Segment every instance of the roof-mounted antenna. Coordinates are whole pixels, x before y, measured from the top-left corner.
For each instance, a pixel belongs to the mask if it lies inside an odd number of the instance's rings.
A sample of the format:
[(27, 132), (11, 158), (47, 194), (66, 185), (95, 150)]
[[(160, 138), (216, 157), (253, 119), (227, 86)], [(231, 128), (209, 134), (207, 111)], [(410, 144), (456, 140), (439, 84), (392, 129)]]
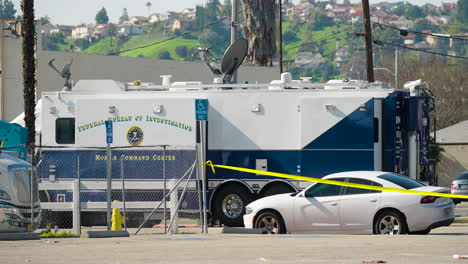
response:
[(224, 84), (231, 83), (232, 76), (242, 63), (245, 58), (247, 54), (248, 46), (248, 41), (245, 39), (239, 39), (228, 47), (223, 57), (220, 66), (216, 61), (211, 53), (209, 48), (197, 48), (201, 51), (200, 56), (201, 60), (209, 67), (213, 74), (217, 77), (222, 77)]
[(73, 62), (73, 58), (71, 58), (70, 62), (67, 64), (65, 64), (62, 70), (63, 71), (59, 71), (54, 65), (55, 58), (54, 58), (49, 61), (48, 65), (58, 73), (64, 80), (65, 81), (64, 86), (64, 90), (67, 91), (71, 91), (72, 87), (71, 86), (70, 80), (71, 74), (70, 68)]

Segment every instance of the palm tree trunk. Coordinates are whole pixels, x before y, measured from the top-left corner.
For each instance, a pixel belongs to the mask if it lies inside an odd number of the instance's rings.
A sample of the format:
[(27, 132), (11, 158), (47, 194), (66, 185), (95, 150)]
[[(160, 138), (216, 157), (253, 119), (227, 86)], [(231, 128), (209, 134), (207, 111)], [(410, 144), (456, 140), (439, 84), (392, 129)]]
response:
[(276, 34), (275, 30), (276, 20), (276, 5), (275, 0), (242, 0), (244, 17), (244, 33), (249, 43), (248, 58), (256, 64), (263, 66), (272, 66), (274, 57), (277, 51), (276, 46)]
[(25, 124), (28, 129), (28, 152), (32, 155), (34, 155), (35, 134), (35, 98), (36, 76), (35, 47), (36, 40), (35, 35), (34, 8), (34, 0), (23, 0), (21, 5), (23, 13), (23, 28), (22, 32), (23, 38), (22, 48), (23, 54), (23, 68), (24, 102)]

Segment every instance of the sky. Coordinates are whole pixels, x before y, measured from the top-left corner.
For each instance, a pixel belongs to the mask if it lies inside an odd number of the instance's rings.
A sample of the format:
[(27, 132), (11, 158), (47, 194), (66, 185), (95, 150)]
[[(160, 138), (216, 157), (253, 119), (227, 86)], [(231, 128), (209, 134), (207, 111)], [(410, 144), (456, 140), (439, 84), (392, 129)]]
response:
[[(129, 16), (148, 16), (147, 2), (151, 2), (152, 6), (150, 10), (153, 14), (168, 11), (174, 11), (179, 12), (186, 8), (193, 8), (198, 4), (203, 4), (207, 0), (35, 0), (36, 17), (41, 17), (47, 15), (50, 17), (53, 24), (62, 24), (75, 25), (83, 23), (93, 23), (96, 13), (103, 7), (105, 7), (111, 22), (116, 23), (121, 14), (123, 8), (127, 8)], [(421, 5), (425, 3), (431, 3), (435, 5), (440, 6), (442, 2), (454, 2), (457, 0), (408, 0), (409, 3)], [(20, 10), (20, 4), (21, 0), (12, 0), (18, 10), (17, 14), (21, 13)], [(383, 2), (378, 0), (370, 0), (370, 3)], [(388, 2), (397, 2), (402, 0), (385, 0)], [(352, 0), (352, 2), (359, 2), (361, 1)], [(294, 3), (300, 0), (293, 0)], [(224, 3), (224, 0), (219, 1)]]

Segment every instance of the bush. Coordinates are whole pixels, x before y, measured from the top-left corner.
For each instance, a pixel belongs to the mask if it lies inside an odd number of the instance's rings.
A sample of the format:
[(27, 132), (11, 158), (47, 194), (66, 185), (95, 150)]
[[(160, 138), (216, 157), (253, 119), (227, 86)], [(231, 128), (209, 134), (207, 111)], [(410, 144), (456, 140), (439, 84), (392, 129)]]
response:
[(177, 46), (175, 49), (176, 54), (181, 57), (183, 58), (187, 57), (188, 50), (186, 46)]
[(168, 60), (172, 59), (170, 53), (167, 51), (163, 51), (159, 53), (158, 56), (159, 59)]
[(289, 31), (288, 31), (283, 34), (283, 42), (286, 44), (288, 44), (296, 41), (299, 40), (296, 35), (293, 32)]

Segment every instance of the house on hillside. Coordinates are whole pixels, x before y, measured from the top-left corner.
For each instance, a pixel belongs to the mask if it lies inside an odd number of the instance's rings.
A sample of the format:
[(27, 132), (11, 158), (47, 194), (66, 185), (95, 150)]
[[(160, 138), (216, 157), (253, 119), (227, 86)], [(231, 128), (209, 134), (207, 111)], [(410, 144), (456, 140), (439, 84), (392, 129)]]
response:
[(411, 45), (415, 44), (416, 35), (412, 34), (410, 34), (404, 37), (404, 44), (407, 45)]
[(282, 15), (285, 17), (290, 17), (294, 15), (294, 8), (295, 6), (291, 3), (286, 3), (282, 5)]
[(392, 22), (400, 20), (402, 18), (399, 16), (394, 14), (390, 14), (390, 15), (383, 16), (381, 19), (381, 22)]
[(325, 6), (325, 10), (332, 11), (336, 9), (344, 9), (348, 10), (352, 8), (357, 7), (356, 5), (350, 4), (339, 4), (329, 3)]
[(393, 21), (392, 24), (396, 27), (397, 27), (401, 29), (409, 29), (413, 27), (415, 23), (415, 21), (405, 19), (401, 19), (399, 20)]
[(321, 64), (325, 62), (325, 59), (319, 53), (305, 52), (298, 52), (297, 54), (294, 62), (298, 67), (313, 68), (319, 67)]
[(103, 38), (106, 31), (109, 26), (109, 24), (97, 24), (90, 32), (90, 37), (94, 39), (98, 39)]
[(172, 11), (168, 11), (164, 14), (166, 15), (168, 20), (170, 19), (177, 18), (182, 14), (177, 12)]
[(143, 25), (144, 24), (148, 24), (150, 20), (148, 17), (140, 16), (134, 16), (130, 18), (130, 23), (135, 24)]
[(117, 25), (117, 35), (122, 36), (142, 35), (146, 33), (145, 28), (146, 30), (146, 26), (142, 25), (137, 25), (129, 23), (125, 23), (127, 24), (121, 24)]
[(188, 27), (194, 24), (195, 22), (194, 20), (190, 20), (174, 19), (169, 25), (169, 29), (173, 32), (177, 31), (175, 30), (180, 30), (184, 28)]
[(362, 7), (353, 7), (348, 10), (349, 15), (354, 16), (361, 16), (363, 15), (363, 11)]
[(196, 17), (196, 9), (194, 8), (185, 8), (182, 12), (182, 14), (180, 14), (186, 18), (186, 19), (190, 20), (194, 20)]
[(81, 39), (88, 39), (91, 37), (91, 33), (94, 29), (94, 26), (92, 25), (88, 25), (82, 24), (77, 26), (72, 30), (71, 37), (72, 40)]
[(66, 37), (70, 37), (73, 29), (75, 28), (74, 26), (66, 25), (56, 25), (55, 28), (50, 31), (50, 33), (61, 33)]
[(49, 24), (42, 25), (41, 28), (41, 32), (42, 34), (47, 36), (53, 33), (52, 31), (54, 31), (58, 28), (54, 25), (49, 23)]
[(443, 148), (443, 152), (441, 152), (441, 159), (437, 166), (437, 172), (440, 186), (449, 186), (455, 177), (456, 177), (461, 173), (468, 170), (468, 132), (468, 120), (466, 120), (451, 126), (437, 131), (436, 136), (436, 142)]

